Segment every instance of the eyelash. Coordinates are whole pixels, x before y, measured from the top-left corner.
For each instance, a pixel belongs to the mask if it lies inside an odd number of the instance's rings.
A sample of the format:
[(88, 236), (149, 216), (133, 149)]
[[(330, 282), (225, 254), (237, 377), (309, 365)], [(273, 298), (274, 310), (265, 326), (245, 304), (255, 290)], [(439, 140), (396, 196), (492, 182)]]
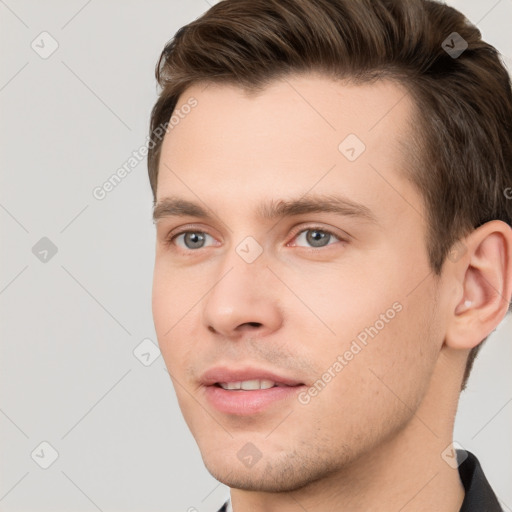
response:
[[(302, 228), (294, 232), (293, 235), (292, 240), (296, 239), (301, 233), (309, 231), (318, 231), (325, 234), (329, 235), (335, 238), (341, 242), (348, 242), (337, 234), (335, 232), (320, 226), (309, 226), (304, 228)], [(165, 238), (165, 245), (169, 247), (174, 244), (174, 240), (179, 236), (189, 233), (198, 233), (207, 235), (212, 236), (208, 233), (200, 230), (190, 229), (186, 229), (188, 230), (183, 230), (176, 233), (172, 233)], [(190, 253), (199, 251), (207, 247), (202, 247), (197, 249), (187, 249), (179, 248), (182, 250)], [(316, 247), (309, 247), (310, 250), (317, 251), (321, 249), (328, 247), (334, 244), (328, 244), (327, 246), (315, 248)], [(301, 247), (304, 249), (308, 249), (308, 247)]]

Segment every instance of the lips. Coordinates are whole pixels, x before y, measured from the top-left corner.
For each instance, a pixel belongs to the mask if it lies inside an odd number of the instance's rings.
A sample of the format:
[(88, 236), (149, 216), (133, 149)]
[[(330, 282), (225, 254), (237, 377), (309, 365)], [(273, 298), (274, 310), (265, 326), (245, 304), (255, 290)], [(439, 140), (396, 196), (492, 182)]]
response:
[(248, 416), (265, 412), (281, 413), (284, 402), (293, 400), (305, 385), (296, 379), (263, 369), (251, 368), (237, 369), (222, 367), (217, 367), (207, 370), (201, 377), (205, 398), (208, 403), (221, 413), (238, 416)]
[(202, 385), (206, 386), (234, 383), (242, 383), (252, 381), (271, 381), (274, 385), (281, 386), (296, 386), (303, 385), (304, 383), (292, 378), (280, 375), (274, 372), (263, 369), (252, 368), (240, 369), (235, 369), (223, 367), (215, 367), (206, 371), (202, 376), (200, 380)]

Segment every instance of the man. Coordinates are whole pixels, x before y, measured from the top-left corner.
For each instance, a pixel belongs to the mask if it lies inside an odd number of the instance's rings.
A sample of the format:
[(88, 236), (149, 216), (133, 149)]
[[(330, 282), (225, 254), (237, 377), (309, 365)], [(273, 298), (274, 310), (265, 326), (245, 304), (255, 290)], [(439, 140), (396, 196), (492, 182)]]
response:
[(506, 315), (512, 295), (512, 202), (508, 199), (512, 178), (512, 95), (510, 79), (496, 52), (457, 10), (430, 0), (225, 0), (179, 31), (164, 49), (155, 73), (163, 90), (152, 112), (148, 162), (157, 235), (153, 290), (153, 315), (160, 347), (186, 421), (199, 446), (206, 467), (214, 477), (231, 488), (231, 498), (220, 510), (247, 511), (391, 511), (416, 512), (497, 511), (502, 510), (475, 456), (451, 444), (457, 404), (480, 346)]

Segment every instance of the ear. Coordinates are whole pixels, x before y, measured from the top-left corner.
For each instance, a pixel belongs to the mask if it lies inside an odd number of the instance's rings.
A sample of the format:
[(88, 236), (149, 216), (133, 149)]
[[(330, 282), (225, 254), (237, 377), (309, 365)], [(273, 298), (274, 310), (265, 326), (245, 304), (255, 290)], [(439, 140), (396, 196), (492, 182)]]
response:
[[(459, 258), (448, 258), (447, 265), (450, 278), (455, 280), (457, 292), (451, 302), (445, 342), (452, 349), (473, 349), (497, 327), (507, 313), (512, 293), (512, 228), (504, 222), (495, 220), (486, 223), (475, 230), (462, 241), (458, 243), (459, 250), (450, 254), (464, 254)], [(461, 251), (461, 247), (466, 251)]]

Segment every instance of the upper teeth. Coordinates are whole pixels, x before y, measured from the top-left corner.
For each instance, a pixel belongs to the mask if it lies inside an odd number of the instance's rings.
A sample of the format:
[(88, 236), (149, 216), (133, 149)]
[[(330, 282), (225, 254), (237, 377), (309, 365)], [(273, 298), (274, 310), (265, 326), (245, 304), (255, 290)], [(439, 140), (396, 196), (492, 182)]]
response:
[(251, 380), (236, 382), (222, 383), (218, 383), (222, 388), (228, 390), (249, 390), (268, 389), (274, 386), (275, 382), (268, 380), (257, 380)]

